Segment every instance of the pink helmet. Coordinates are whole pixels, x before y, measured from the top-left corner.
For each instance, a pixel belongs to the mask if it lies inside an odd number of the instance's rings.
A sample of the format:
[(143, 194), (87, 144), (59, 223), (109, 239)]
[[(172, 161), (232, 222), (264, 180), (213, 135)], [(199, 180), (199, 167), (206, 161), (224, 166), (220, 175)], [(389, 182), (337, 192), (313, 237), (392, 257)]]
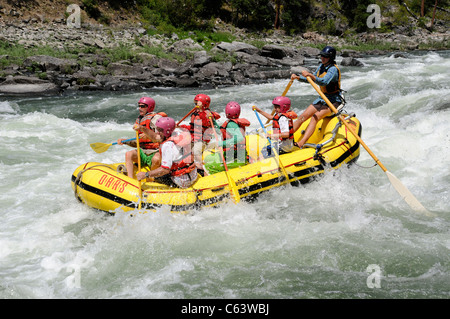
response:
[(287, 112), (290, 108), (291, 106), (291, 102), (289, 98), (283, 96), (279, 96), (275, 98), (274, 99), (272, 103), (273, 105), (277, 105), (280, 106), (280, 112), (283, 113)]
[(141, 97), (139, 101), (138, 100), (138, 104), (146, 104), (148, 108), (147, 111), (147, 113), (152, 112), (154, 112), (153, 111), (155, 107), (155, 102), (153, 98), (149, 97)]
[(211, 100), (209, 96), (204, 94), (199, 94), (195, 96), (194, 101), (201, 101), (202, 103), (202, 109), (205, 110), (209, 108)]
[(237, 102), (233, 101), (232, 101), (227, 104), (225, 109), (226, 117), (229, 119), (234, 119), (238, 118), (241, 112), (241, 108), (239, 104)]
[(156, 122), (156, 127), (159, 128), (163, 130), (162, 134), (167, 138), (170, 137), (174, 130), (175, 130), (176, 124), (174, 119), (170, 117), (160, 117)]

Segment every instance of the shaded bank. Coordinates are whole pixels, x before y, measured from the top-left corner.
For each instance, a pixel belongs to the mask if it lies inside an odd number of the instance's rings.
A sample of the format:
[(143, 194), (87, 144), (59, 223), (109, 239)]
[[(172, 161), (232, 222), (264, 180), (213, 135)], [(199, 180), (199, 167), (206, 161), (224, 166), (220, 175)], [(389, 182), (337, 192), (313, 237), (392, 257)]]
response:
[[(301, 67), (314, 68), (316, 56), (324, 45), (335, 45), (340, 56), (357, 58), (362, 55), (384, 54), (394, 51), (407, 51), (421, 49), (437, 49), (448, 48), (449, 33), (432, 33), (419, 28), (412, 37), (399, 34), (365, 33), (349, 38), (326, 36), (311, 32), (296, 36), (287, 36), (282, 33), (251, 35), (237, 29), (228, 40), (212, 43), (199, 43), (190, 38), (180, 39), (176, 33), (169, 37), (148, 34), (144, 28), (107, 28), (99, 26), (85, 26), (81, 28), (71, 28), (62, 23), (42, 24), (4, 24), (0, 36), (0, 95), (54, 94), (82, 90), (135, 91), (155, 87), (172, 87), (183, 88), (196, 87), (209, 88), (265, 82), (289, 77), (291, 72)], [(356, 66), (362, 66), (358, 61), (344, 61)]]

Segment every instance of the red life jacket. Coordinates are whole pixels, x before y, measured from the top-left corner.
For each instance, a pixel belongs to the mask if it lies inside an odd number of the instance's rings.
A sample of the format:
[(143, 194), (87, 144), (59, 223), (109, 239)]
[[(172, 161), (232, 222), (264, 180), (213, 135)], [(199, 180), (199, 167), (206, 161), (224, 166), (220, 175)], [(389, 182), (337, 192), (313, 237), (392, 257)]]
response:
[[(234, 144), (234, 149), (236, 153), (239, 150), (245, 150), (246, 148), (245, 127), (250, 125), (249, 121), (243, 118), (239, 118), (237, 119), (230, 119), (224, 122), (221, 127), (222, 138), (224, 141), (233, 137), (226, 129), (230, 121), (234, 122), (235, 123), (239, 126), (241, 133), (243, 137), (243, 141), (242, 141), (238, 143)], [(230, 148), (228, 147), (223, 149), (226, 151)]]
[[(154, 128), (152, 128), (151, 123), (152, 120), (155, 115), (159, 115), (163, 117), (167, 117), (167, 114), (163, 112), (158, 112), (160, 113), (148, 113), (146, 114), (141, 118), (136, 119), (136, 124), (139, 124), (145, 126), (150, 129), (156, 132)], [(140, 138), (139, 140), (140, 146), (141, 148), (146, 149), (158, 149), (160, 145), (159, 143), (155, 142), (148, 138)], [(144, 132), (139, 131), (139, 134), (142, 134)]]
[[(190, 126), (190, 131), (192, 138), (193, 143), (194, 142), (202, 141), (209, 142), (213, 136), (210, 134), (204, 134), (207, 129), (212, 127), (209, 119), (206, 114), (203, 110), (197, 110), (192, 113), (191, 117)], [(210, 111), (216, 120), (220, 118), (220, 116), (217, 112)]]
[[(191, 136), (188, 132), (183, 130), (181, 133), (175, 136), (173, 135), (160, 144), (161, 146), (165, 143), (169, 141), (173, 142), (179, 149), (181, 157), (175, 161), (173, 161), (170, 170), (170, 174), (173, 176), (177, 176), (189, 173), (196, 167), (195, 165), (193, 156), (191, 148)], [(162, 158), (161, 147), (159, 151)]]
[(279, 119), (283, 116), (287, 117), (288, 118), (289, 128), (289, 136), (288, 138), (284, 138), (280, 136), (280, 140), (282, 141), (290, 139), (293, 139), (294, 135), (293, 123), (293, 119), (297, 117), (296, 113), (292, 111), (288, 111), (290, 112), (282, 113), (276, 113), (273, 118), (273, 128), (274, 134), (281, 134), (280, 130)]

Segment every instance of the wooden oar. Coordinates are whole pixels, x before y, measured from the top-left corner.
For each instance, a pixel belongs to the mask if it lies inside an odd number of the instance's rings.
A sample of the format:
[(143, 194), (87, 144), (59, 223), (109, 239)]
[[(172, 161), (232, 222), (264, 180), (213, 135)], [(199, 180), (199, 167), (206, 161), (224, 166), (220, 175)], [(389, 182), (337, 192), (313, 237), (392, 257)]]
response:
[[(141, 170), (141, 161), (140, 154), (139, 135), (139, 131), (136, 131), (136, 138), (137, 146), (136, 151), (137, 149), (138, 168), (138, 172), (142, 171)], [(139, 204), (138, 209), (141, 210), (142, 200), (142, 193), (141, 180), (138, 180), (139, 194)]]
[[(97, 153), (102, 153), (108, 150), (111, 145), (115, 145), (119, 143), (116, 142), (110, 143), (109, 144), (103, 143), (97, 142), (99, 143), (94, 143), (90, 144), (91, 148)], [(133, 138), (125, 140), (122, 141), (123, 143), (135, 140), (137, 138)]]
[(184, 116), (181, 120), (177, 122), (176, 126), (180, 126), (178, 125), (182, 122), (190, 115), (199, 107), (195, 106), (189, 113)]
[[(389, 180), (393, 186), (402, 197), (409, 205), (413, 210), (423, 213), (428, 216), (436, 216), (427, 210), (401, 182), (401, 181), (390, 172), (387, 169), (379, 160), (372, 151), (371, 151), (354, 130), (352, 126), (347, 123), (342, 115), (338, 115), (340, 120), (355, 137), (359, 142), (366, 150), (369, 154), (375, 161), (382, 170), (386, 173)], [(327, 104), (336, 115), (338, 112), (334, 106), (311, 78), (307, 77), (308, 82), (309, 82)]]
[[(290, 88), (294, 80), (292, 79), (291, 79), (285, 89), (282, 94), (282, 96), (286, 96), (286, 95)], [(271, 115), (273, 116), (275, 112), (275, 109), (273, 109)], [(267, 125), (270, 121), (269, 118), (266, 122)]]
[(224, 157), (223, 150), (222, 146), (219, 146), (220, 142), (211, 117), (209, 117), (209, 118), (213, 132), (214, 132), (215, 138), (219, 148), (219, 152), (221, 156), (224, 166), (226, 174), (230, 188), (230, 193), (232, 196), (236, 204), (240, 202), (240, 196), (236, 185), (234, 181), (231, 177), (229, 173), (227, 165)]
[(263, 124), (260, 118), (258, 113), (254, 107), (252, 108), (255, 113), (258, 120), (262, 128), (263, 128), (270, 145), (272, 152), (274, 152), (274, 154), (279, 166), (281, 169), (287, 181), (288, 183), (289, 181), (289, 177), (286, 171), (284, 166), (281, 161), (279, 157), (278, 151), (273, 147), (270, 137), (268, 135), (264, 125)]

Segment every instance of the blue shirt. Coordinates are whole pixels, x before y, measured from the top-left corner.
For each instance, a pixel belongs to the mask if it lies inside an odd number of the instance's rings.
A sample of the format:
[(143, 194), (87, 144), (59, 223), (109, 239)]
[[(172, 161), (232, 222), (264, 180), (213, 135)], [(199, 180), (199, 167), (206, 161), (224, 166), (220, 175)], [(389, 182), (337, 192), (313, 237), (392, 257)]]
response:
[[(315, 83), (319, 85), (320, 86), (325, 86), (332, 82), (337, 82), (339, 79), (339, 73), (336, 67), (335, 66), (331, 66), (328, 70), (324, 77), (321, 78), (317, 76), (318, 72), (322, 66), (324, 64), (320, 64), (319, 67), (312, 73), (314, 74), (316, 79)], [(341, 103), (342, 101), (340, 95), (340, 93), (336, 93), (334, 94), (325, 94), (325, 96), (329, 99), (331, 103), (335, 103), (336, 102)], [(324, 104), (326, 104), (326, 103), (322, 98), (318, 98), (311, 104), (317, 104), (320, 102)], [(300, 76), (300, 80), (306, 82), (307, 82), (307, 78), (301, 75)]]

